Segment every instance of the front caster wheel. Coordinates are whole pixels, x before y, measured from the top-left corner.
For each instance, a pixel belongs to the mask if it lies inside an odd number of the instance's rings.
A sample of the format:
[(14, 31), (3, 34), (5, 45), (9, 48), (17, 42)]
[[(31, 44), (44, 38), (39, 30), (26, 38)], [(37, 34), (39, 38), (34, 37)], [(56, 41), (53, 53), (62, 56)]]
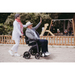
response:
[(27, 50), (25, 53), (24, 51), (23, 57), (27, 59), (30, 59), (31, 55)]
[(35, 57), (36, 59), (40, 59), (40, 54), (38, 53), (36, 53)]

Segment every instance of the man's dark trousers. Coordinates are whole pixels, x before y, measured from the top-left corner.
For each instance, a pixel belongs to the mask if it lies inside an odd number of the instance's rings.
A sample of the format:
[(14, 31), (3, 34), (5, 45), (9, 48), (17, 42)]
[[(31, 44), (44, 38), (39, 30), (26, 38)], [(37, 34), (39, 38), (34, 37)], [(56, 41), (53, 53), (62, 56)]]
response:
[(48, 52), (48, 41), (44, 39), (40, 39), (37, 41), (39, 46), (40, 44), (42, 48), (42, 51), (43, 53)]

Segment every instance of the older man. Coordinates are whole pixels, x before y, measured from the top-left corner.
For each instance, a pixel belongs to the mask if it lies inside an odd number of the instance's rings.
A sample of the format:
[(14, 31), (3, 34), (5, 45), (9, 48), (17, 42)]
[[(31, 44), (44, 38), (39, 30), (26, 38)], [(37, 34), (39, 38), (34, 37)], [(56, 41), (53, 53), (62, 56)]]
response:
[(39, 35), (36, 30), (36, 28), (37, 30), (40, 25), (41, 25), (42, 19), (43, 18), (40, 18), (40, 22), (34, 27), (32, 27), (33, 22), (32, 24), (30, 21), (26, 23), (27, 27), (26, 32), (26, 36), (31, 39), (38, 39), (38, 45), (41, 45), (42, 49), (42, 56), (46, 56), (44, 55), (48, 56), (50, 53), (48, 51), (48, 41), (44, 39), (40, 39)]

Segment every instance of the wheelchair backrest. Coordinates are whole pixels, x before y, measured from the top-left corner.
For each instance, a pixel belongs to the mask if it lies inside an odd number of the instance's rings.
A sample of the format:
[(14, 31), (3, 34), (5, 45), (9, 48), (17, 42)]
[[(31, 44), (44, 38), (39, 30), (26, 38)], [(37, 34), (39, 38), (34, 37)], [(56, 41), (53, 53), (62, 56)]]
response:
[(29, 40), (27, 36), (26, 35), (25, 33), (25, 40), (26, 44), (29, 44)]

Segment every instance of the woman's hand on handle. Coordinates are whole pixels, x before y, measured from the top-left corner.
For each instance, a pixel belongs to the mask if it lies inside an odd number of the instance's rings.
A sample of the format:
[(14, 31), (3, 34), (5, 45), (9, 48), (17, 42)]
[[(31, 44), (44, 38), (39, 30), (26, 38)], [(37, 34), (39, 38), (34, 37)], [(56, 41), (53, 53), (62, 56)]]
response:
[(21, 34), (21, 38), (23, 35), (24, 34)]

